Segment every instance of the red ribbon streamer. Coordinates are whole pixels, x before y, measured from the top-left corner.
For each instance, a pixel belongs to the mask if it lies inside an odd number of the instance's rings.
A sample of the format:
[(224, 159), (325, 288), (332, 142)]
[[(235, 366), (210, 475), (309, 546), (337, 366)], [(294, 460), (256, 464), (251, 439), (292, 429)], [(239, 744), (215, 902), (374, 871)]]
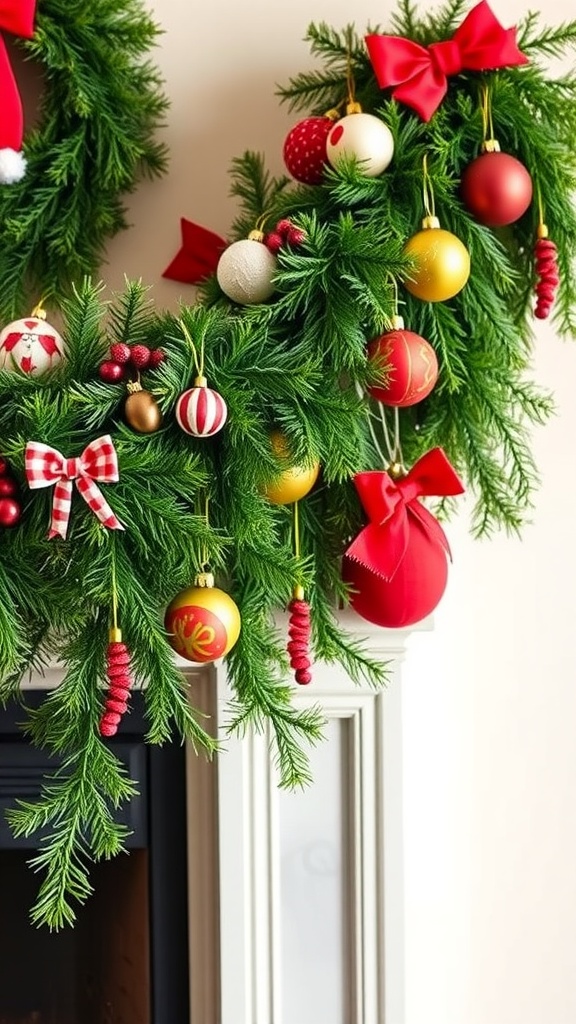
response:
[(421, 457), (403, 479), (394, 480), (384, 471), (373, 471), (356, 474), (353, 481), (370, 523), (359, 534), (346, 551), (346, 555), (359, 562), (371, 571), (389, 581), (393, 578), (406, 551), (411, 517), (417, 519), (432, 540), (438, 543), (450, 554), (448, 542), (441, 525), (417, 498), (427, 495), (446, 496), (464, 493), (464, 486), (441, 448), (434, 448)]
[[(9, 148), (19, 152), (22, 146), (23, 130), (23, 113), (21, 99), (4, 40), (0, 34), (0, 149)], [(30, 39), (34, 35), (35, 0), (0, 0), (0, 30)]]
[(198, 284), (215, 272), (220, 256), (228, 244), (222, 237), (197, 224), (181, 217), (182, 246), (170, 264), (163, 272), (163, 277), (189, 284)]
[(529, 60), (519, 49), (516, 42), (516, 28), (504, 29), (485, 0), (481, 0), (468, 14), (451, 39), (432, 44), (427, 48), (402, 37), (373, 34), (366, 37), (368, 52), (380, 88), (392, 88), (392, 97), (413, 108), (423, 120), (428, 121), (442, 101), (447, 91), (449, 77), (466, 70), (479, 71), (526, 64)]

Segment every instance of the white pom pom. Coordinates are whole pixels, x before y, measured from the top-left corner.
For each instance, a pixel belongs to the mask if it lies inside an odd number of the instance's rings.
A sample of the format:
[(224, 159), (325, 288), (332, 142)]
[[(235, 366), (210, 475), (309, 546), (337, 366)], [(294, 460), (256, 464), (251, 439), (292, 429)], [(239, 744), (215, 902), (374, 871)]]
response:
[(11, 184), (20, 181), (25, 175), (27, 163), (23, 153), (10, 148), (0, 149), (0, 184)]

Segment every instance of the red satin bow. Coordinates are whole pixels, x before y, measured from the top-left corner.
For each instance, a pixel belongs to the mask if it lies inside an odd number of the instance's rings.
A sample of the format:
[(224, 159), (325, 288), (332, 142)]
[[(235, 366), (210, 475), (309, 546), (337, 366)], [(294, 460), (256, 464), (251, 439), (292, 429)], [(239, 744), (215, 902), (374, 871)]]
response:
[[(9, 148), (17, 151), (21, 149), (23, 133), (23, 115), (21, 99), (3, 38), (0, 35), (0, 149)], [(0, 0), (0, 29), (25, 38), (31, 38), (34, 32), (35, 0)]]
[(442, 101), (447, 91), (447, 77), (458, 74), (463, 70), (484, 70), (529, 63), (528, 59), (519, 49), (516, 43), (516, 28), (504, 29), (485, 0), (481, 0), (468, 14), (451, 39), (433, 44), (426, 48), (402, 36), (370, 35), (365, 38), (371, 62), (381, 89), (392, 87), (392, 97), (416, 110), (423, 120), (428, 121)]
[(356, 474), (354, 482), (369, 522), (347, 549), (346, 554), (386, 580), (391, 580), (399, 566), (406, 551), (411, 517), (417, 519), (428, 535), (450, 554), (448, 542), (441, 525), (417, 498), (426, 495), (446, 496), (464, 493), (464, 486), (441, 448), (434, 448), (421, 457), (403, 479), (393, 480), (385, 471), (375, 471)]

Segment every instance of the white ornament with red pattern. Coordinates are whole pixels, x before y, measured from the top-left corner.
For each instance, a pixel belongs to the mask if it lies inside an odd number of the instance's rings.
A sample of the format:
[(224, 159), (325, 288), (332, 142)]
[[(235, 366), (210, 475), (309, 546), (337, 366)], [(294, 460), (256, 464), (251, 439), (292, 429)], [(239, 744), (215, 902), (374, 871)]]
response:
[(216, 434), (225, 424), (227, 417), (227, 407), (225, 401), (219, 393), (207, 387), (207, 379), (199, 374), (195, 379), (193, 388), (187, 390), (179, 397), (175, 409), (175, 413), (177, 421), (182, 430), (189, 434), (199, 437), (207, 437)]
[(327, 142), (328, 136), (334, 124), (335, 116), (328, 114), (322, 117), (308, 117), (294, 126), (289, 133), (284, 143), (283, 154), (285, 164), (290, 174), (298, 181), (306, 184), (317, 185), (323, 181), (326, 168), (329, 164), (327, 153)]
[(234, 242), (223, 252), (219, 260), (216, 271), (217, 280), (224, 294), (234, 302), (244, 305), (256, 304), (266, 301), (272, 294), (274, 290), (273, 278), (277, 267), (276, 258), (264, 243), (264, 233), (258, 230), (250, 231), (248, 238)]
[(347, 114), (334, 125), (327, 138), (327, 156), (331, 165), (337, 169), (342, 162), (352, 158), (357, 161), (360, 173), (368, 177), (376, 177), (389, 166), (394, 152), (394, 141), (391, 131), (381, 119), (370, 114), (363, 113), (359, 104), (351, 103), (347, 107)]
[(44, 311), (36, 308), (29, 317), (11, 322), (0, 331), (0, 369), (32, 376), (38, 376), (56, 367), (64, 356), (63, 340), (58, 332), (46, 321)]

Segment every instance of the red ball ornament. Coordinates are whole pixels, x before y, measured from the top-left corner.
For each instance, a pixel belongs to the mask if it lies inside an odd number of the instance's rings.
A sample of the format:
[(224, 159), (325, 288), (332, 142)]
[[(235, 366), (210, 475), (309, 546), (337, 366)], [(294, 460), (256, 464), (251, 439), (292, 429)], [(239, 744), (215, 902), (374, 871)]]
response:
[(15, 497), (18, 493), (19, 488), (17, 482), (14, 478), (5, 475), (5, 476), (0, 477), (0, 499), (11, 497)]
[(175, 413), (178, 424), (186, 433), (199, 437), (205, 437), (215, 435), (224, 425), (227, 418), (227, 407), (225, 401), (218, 392), (207, 387), (206, 377), (198, 376), (195, 380), (193, 388), (187, 390), (179, 397), (175, 409)]
[(18, 501), (11, 497), (4, 497), (0, 499), (0, 526), (7, 528), (15, 527), (20, 520), (22, 513), (22, 508)]
[[(531, 202), (533, 189), (530, 174), (521, 162), (509, 154), (501, 152), (498, 148), (489, 148), (472, 162), (464, 171), (461, 182), (461, 193), (464, 204), (479, 223), (489, 227), (501, 227), (517, 221), (527, 210)], [(490, 140), (486, 145), (494, 144), (494, 140)]]
[(328, 163), (326, 145), (328, 136), (335, 120), (328, 116), (307, 118), (300, 122), (291, 129), (284, 143), (283, 155), (285, 164), (290, 174), (298, 181), (306, 184), (317, 185), (323, 181), (326, 167)]
[(399, 628), (410, 626), (431, 614), (441, 600), (447, 584), (448, 568), (446, 552), (439, 544), (432, 540), (416, 520), (410, 523), (408, 542), (404, 556), (392, 579), (386, 580), (355, 560), (345, 557), (343, 561), (343, 580), (353, 588), (350, 598), (351, 607), (363, 618), (382, 627)]
[(426, 398), (435, 386), (438, 376), (438, 364), (435, 351), (428, 341), (414, 332), (404, 329), (402, 317), (395, 317), (395, 329), (370, 342), (367, 352), (369, 361), (382, 368), (385, 383), (368, 386), (367, 391), (375, 398), (386, 405), (403, 408), (416, 404)]

